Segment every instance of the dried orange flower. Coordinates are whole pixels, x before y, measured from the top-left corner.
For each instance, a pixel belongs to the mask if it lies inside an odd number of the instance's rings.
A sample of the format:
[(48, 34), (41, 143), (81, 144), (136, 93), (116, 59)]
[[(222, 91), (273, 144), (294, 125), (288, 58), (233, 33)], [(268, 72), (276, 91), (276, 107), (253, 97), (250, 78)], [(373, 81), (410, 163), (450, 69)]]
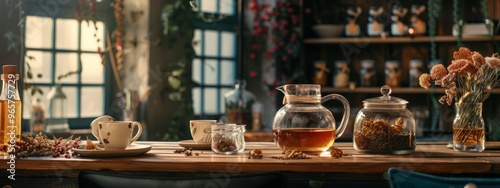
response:
[(493, 68), (500, 68), (500, 58), (494, 56), (492, 57), (487, 57), (485, 58), (486, 62), (488, 65), (489, 66)]
[(426, 89), (427, 90), (428, 90), (431, 84), (430, 82), (431, 78), (431, 76), (429, 74), (426, 73), (422, 74), (419, 78), (419, 82), (420, 86)]
[(433, 66), (430, 72), (431, 78), (437, 80), (442, 79), (445, 75), (446, 77), (447, 72), (446, 68), (441, 64), (437, 64)]
[(459, 48), (459, 50), (454, 52), (453, 55), (453, 59), (458, 60), (458, 59), (462, 59), (471, 60), (472, 62), (472, 57), (474, 53), (470, 51), (470, 49), (464, 47), (460, 47), (462, 48)]
[(464, 72), (461, 72), (463, 67), (468, 66), (466, 65), (470, 62), (468, 60), (464, 59), (456, 59), (458, 60), (453, 60), (451, 65), (448, 66), (447, 69), (449, 72), (450, 73), (459, 73), (459, 75), (464, 76)]
[(478, 68), (482, 67), (482, 64), (483, 66), (486, 62), (484, 57), (478, 52), (474, 52), (474, 56), (473, 54), (472, 59), (473, 61), (475, 66)]

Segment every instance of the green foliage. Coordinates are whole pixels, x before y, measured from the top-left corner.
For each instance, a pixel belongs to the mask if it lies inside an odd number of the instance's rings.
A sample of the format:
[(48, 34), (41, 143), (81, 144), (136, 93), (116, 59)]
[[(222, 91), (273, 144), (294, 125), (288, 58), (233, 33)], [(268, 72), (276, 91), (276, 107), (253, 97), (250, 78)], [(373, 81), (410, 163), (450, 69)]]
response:
[(439, 16), (439, 13), (441, 9), (441, 0), (429, 0), (428, 3), (428, 18), (429, 36), (431, 48), (431, 56), (430, 56), (432, 60), (436, 59), (436, 45), (434, 37), (435, 38), (437, 25), (436, 20)]
[(180, 106), (173, 115), (167, 131), (163, 136), (163, 140), (178, 140), (190, 138), (190, 131), (188, 125), (190, 120), (195, 118), (192, 105), (192, 94), (191, 90), (196, 84), (192, 81), (191, 64), (194, 58), (195, 53), (191, 42), (194, 36), (194, 29), (195, 14), (191, 9), (196, 6), (195, 1), (177, 0), (172, 3), (165, 5), (162, 10), (161, 17), (163, 28), (163, 33), (166, 37), (165, 42), (160, 44), (166, 44), (169, 49), (178, 48), (182, 48), (183, 56), (177, 62), (170, 64), (165, 68), (163, 77), (166, 79), (164, 90), (168, 95), (169, 100), (179, 102)]

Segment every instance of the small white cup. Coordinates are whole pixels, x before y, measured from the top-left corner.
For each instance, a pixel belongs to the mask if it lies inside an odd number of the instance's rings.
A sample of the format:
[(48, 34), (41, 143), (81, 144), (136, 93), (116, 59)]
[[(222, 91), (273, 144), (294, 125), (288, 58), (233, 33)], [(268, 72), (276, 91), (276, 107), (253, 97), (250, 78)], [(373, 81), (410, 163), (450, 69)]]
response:
[[(133, 121), (107, 121), (103, 122), (99, 122), (98, 127), (99, 141), (103, 144), (106, 149), (124, 149), (139, 138), (142, 132), (142, 126), (139, 122)], [(133, 132), (136, 125), (138, 129), (137, 134), (132, 137)]]
[(211, 143), (211, 137), (210, 133), (211, 125), (214, 125), (218, 122), (215, 120), (191, 120), (190, 123), (190, 129), (191, 135), (193, 139), (196, 143)]
[(101, 144), (102, 144), (99, 139), (98, 127), (99, 123), (99, 122), (112, 121), (117, 121), (114, 118), (108, 115), (104, 115), (99, 117), (98, 117), (92, 121), (90, 127), (92, 135), (97, 139), (98, 139)]

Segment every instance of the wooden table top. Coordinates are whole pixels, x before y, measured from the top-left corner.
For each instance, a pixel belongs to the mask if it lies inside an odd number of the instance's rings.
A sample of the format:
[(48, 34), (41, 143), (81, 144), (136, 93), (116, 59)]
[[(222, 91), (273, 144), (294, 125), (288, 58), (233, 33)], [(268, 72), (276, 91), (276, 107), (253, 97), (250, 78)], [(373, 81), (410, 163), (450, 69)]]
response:
[[(451, 173), (455, 174), (466, 173), (500, 174), (500, 150), (486, 150), (480, 153), (474, 152), (458, 152), (446, 147), (446, 143), (417, 143), (417, 150), (411, 155), (379, 155), (359, 153), (353, 149), (352, 143), (335, 143), (334, 146), (343, 150), (344, 154), (349, 155), (339, 158), (333, 158), (326, 152), (318, 156), (314, 156), (310, 159), (281, 160), (271, 158), (271, 156), (280, 156), (282, 151), (271, 142), (247, 142), (245, 152), (234, 155), (224, 155), (216, 154), (209, 150), (192, 150), (193, 154), (198, 153), (199, 155), (187, 156), (181, 153), (173, 153), (177, 149), (183, 149), (175, 142), (138, 142), (136, 144), (151, 145), (152, 149), (144, 155), (133, 157), (111, 158), (93, 158), (75, 157), (68, 159), (62, 157), (58, 158), (48, 157), (32, 157), (21, 159), (16, 159), (15, 164), (16, 172), (31, 171), (59, 171), (63, 170), (78, 171), (88, 170), (95, 171), (107, 170), (118, 171), (164, 172), (199, 172), (222, 171), (230, 172), (234, 171), (241, 172), (276, 172), (299, 173), (346, 173), (365, 174), (384, 173), (391, 167), (397, 167), (421, 172), (434, 173)], [(261, 149), (264, 155), (263, 159), (248, 159), (248, 151), (252, 149)], [(491, 142), (490, 145), (500, 145), (500, 142)], [(0, 163), (5, 164), (5, 159)]]

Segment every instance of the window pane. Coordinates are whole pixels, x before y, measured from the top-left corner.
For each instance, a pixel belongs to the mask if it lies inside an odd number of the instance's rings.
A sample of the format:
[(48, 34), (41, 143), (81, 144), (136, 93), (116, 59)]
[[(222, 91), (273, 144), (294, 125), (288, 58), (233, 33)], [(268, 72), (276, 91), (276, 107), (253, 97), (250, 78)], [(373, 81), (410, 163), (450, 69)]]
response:
[(221, 47), (221, 56), (224, 57), (232, 58), (235, 57), (235, 49), (236, 34), (233, 32), (221, 32), (221, 42), (222, 40)]
[(217, 94), (217, 89), (211, 88), (205, 88), (204, 93), (204, 110), (205, 114), (216, 114), (218, 113), (217, 108), (218, 101), (216, 100), (220, 97)]
[(62, 80), (57, 80), (58, 77), (64, 75), (68, 74), (69, 72), (78, 71), (77, 53), (57, 53), (56, 56), (56, 75), (55, 73), (56, 82), (65, 83), (76, 83), (77, 81), (77, 74), (74, 74), (61, 79)]
[(217, 62), (216, 60), (205, 60), (204, 67), (204, 83), (202, 84), (218, 84), (217, 78), (219, 73)]
[[(50, 52), (35, 51), (31, 50), (26, 52), (25, 63), (30, 66), (32, 74), (33, 74), (33, 78), (31, 79), (26, 78), (28, 82), (35, 83), (51, 83), (52, 75), (52, 57)], [(28, 66), (26, 66), (25, 70), (26, 74), (28, 70)]]
[(235, 63), (234, 61), (224, 60), (222, 61), (221, 62), (221, 79), (220, 84), (223, 85), (231, 85), (235, 83), (235, 78), (236, 78), (235, 74), (236, 72), (235, 67)]
[(201, 61), (200, 59), (194, 59), (192, 65), (192, 77), (193, 81), (197, 83), (201, 83), (202, 79), (201, 81), (201, 70), (202, 66)]
[(230, 16), (234, 14), (234, 10), (236, 9), (236, 5), (234, 0), (220, 0), (220, 11), (219, 9), (220, 14), (224, 14), (228, 16)]
[(199, 29), (195, 29), (194, 33), (193, 42), (193, 47), (195, 51), (195, 54), (199, 56), (203, 55), (201, 51), (201, 32), (203, 32)]
[(67, 117), (70, 118), (76, 118), (77, 116), (77, 88), (75, 87), (67, 86), (63, 86), (62, 89), (63, 93), (66, 95), (67, 99)]
[(200, 115), (201, 113), (201, 102), (200, 98), (201, 96), (201, 92), (200, 88), (194, 88), (193, 87), (192, 92), (193, 108), (195, 116), (196, 115)]
[[(95, 27), (94, 26), (93, 22), (91, 21), (82, 21), (81, 24), (81, 50), (86, 51), (97, 51), (98, 47), (100, 47), (104, 52), (104, 39), (105, 41), (104, 34), (104, 26), (103, 22), (99, 21), (96, 22)], [(97, 32), (94, 28), (97, 27)], [(99, 40), (99, 42), (96, 41)]]
[(82, 68), (81, 79), (82, 83), (97, 83), (99, 84), (104, 83), (104, 72), (103, 66), (101, 63), (101, 58), (99, 54), (95, 53), (82, 53), (81, 56), (82, 64)]
[(25, 35), (26, 47), (31, 48), (51, 48), (52, 46), (53, 21), (52, 18), (46, 17), (30, 16), (26, 16), (26, 31)]
[(82, 87), (81, 90), (81, 117), (95, 117), (104, 114), (103, 108), (104, 100), (104, 91), (103, 87)]
[(32, 105), (38, 98), (38, 106), (42, 108), (44, 111), (45, 118), (48, 118), (48, 100), (46, 96), (50, 89), (49, 87), (39, 86), (38, 87), (41, 91), (42, 89), (43, 94), (37, 93), (33, 95), (31, 95), (31, 89), (25, 89), (23, 92), (24, 99), (22, 103), (23, 105), (23, 119), (27, 119), (31, 118)]
[(218, 46), (219, 44), (218, 35), (216, 31), (207, 30), (207, 31), (203, 32), (205, 33), (204, 38), (204, 44), (203, 42), (204, 48), (204, 54), (202, 55), (209, 56), (217, 56), (218, 54)]
[(56, 19), (56, 48), (59, 49), (63, 49), (76, 50), (78, 46), (78, 23), (76, 19), (58, 19), (60, 18)]
[(200, 3), (200, 5), (202, 12), (212, 13), (216, 13), (217, 11), (217, 9), (216, 4), (217, 0), (201, 0)]

